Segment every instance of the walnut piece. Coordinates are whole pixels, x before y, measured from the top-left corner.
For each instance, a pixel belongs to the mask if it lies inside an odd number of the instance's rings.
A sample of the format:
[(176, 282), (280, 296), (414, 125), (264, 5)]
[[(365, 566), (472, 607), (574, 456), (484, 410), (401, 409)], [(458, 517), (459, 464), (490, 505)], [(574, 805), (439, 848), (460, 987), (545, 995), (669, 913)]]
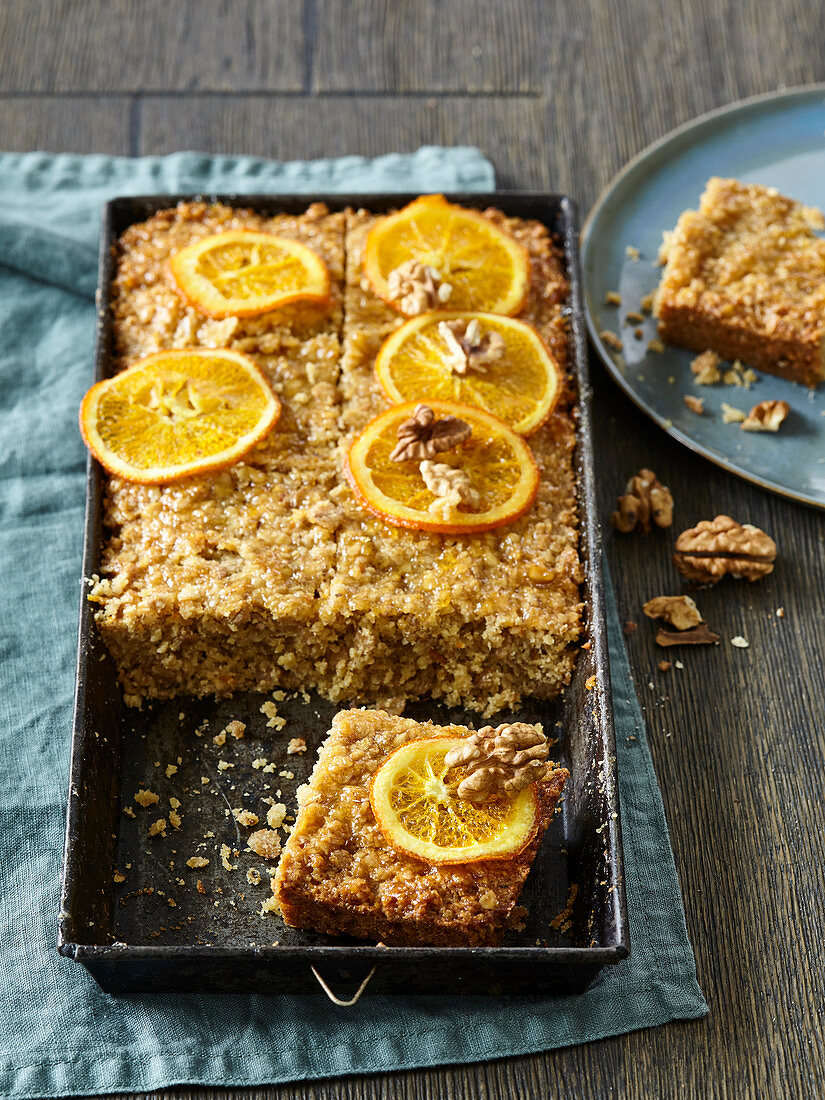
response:
[(413, 417), (402, 422), (397, 429), (398, 442), (390, 455), (390, 460), (398, 462), (412, 460), (432, 459), (438, 453), (452, 449), (470, 437), (472, 428), (464, 421), (451, 415), (437, 420), (431, 407), (421, 404), (414, 409)]
[(680, 574), (690, 581), (700, 584), (715, 584), (728, 573), (738, 580), (743, 577), (753, 581), (772, 572), (777, 551), (775, 542), (764, 532), (750, 524), (740, 525), (729, 516), (721, 515), (710, 521), (702, 521), (694, 527), (683, 532), (677, 539), (673, 561)]
[(744, 411), (732, 406), (728, 403), (723, 401), (720, 406), (722, 414), (722, 419), (724, 423), (738, 423), (743, 422), (746, 418)]
[(651, 522), (661, 528), (669, 527), (672, 523), (673, 515), (673, 499), (669, 489), (658, 481), (655, 473), (648, 469), (641, 469), (638, 474), (631, 478), (626, 486), (624, 495), (618, 498), (617, 510), (612, 513), (610, 518), (612, 523), (620, 532), (628, 533), (637, 528), (641, 534), (646, 535), (652, 530)]
[(448, 349), (448, 362), (455, 373), (463, 375), (470, 369), (484, 374), (487, 365), (499, 359), (504, 354), (505, 342), (500, 333), (492, 331), (482, 334), (479, 321), (474, 318), (469, 321), (461, 320), (443, 321), (438, 324), (438, 330)]
[(690, 366), (698, 385), (712, 385), (721, 381), (723, 375), (719, 369), (720, 358), (714, 351), (707, 350), (692, 360)]
[(790, 411), (790, 406), (783, 400), (765, 400), (754, 405), (746, 417), (741, 423), (741, 429), (747, 431), (767, 431), (776, 432), (787, 417)]
[(436, 497), (428, 510), (446, 518), (463, 503), (477, 508), (480, 503), (480, 496), (472, 486), (469, 478), (465, 471), (447, 464), (423, 460), (419, 466), (422, 477), (427, 487)]
[(687, 630), (699, 625), (703, 620), (694, 601), (687, 594), (678, 596), (662, 596), (647, 601), (643, 606), (644, 615), (653, 619), (661, 619), (679, 631)]
[(458, 797), (473, 802), (482, 802), (501, 795), (513, 796), (531, 784), (544, 778), (548, 770), (548, 748), (546, 738), (532, 725), (524, 723), (505, 723), (496, 727), (486, 726), (467, 737), (462, 745), (450, 750), (444, 759), (448, 767), (464, 766), (465, 774), (457, 789)]
[(387, 279), (387, 289), (391, 301), (396, 304), (402, 312), (408, 315), (417, 315), (436, 307), (449, 299), (452, 289), (451, 284), (441, 281), (440, 273), (434, 268), (411, 258), (389, 272)]

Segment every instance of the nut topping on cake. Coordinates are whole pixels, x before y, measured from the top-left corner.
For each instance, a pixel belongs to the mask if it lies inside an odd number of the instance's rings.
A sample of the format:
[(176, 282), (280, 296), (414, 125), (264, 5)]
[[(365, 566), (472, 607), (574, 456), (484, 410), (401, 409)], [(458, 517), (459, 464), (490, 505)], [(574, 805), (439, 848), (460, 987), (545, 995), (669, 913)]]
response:
[(430, 506), (429, 511), (443, 515), (450, 515), (461, 503), (476, 507), (480, 504), (480, 496), (472, 486), (469, 478), (465, 471), (447, 464), (423, 460), (419, 467), (422, 477), (427, 487), (437, 498)]
[(546, 738), (533, 726), (524, 722), (483, 727), (467, 738), (464, 744), (451, 750), (444, 759), (449, 767), (464, 766), (467, 772), (457, 789), (458, 796), (466, 801), (483, 802), (497, 795), (513, 796), (531, 784), (544, 778), (547, 773), (548, 748)]
[(452, 292), (450, 284), (441, 281), (440, 274), (436, 269), (411, 258), (390, 271), (387, 277), (387, 289), (389, 297), (406, 315), (416, 315), (432, 309), (448, 300)]
[(420, 404), (414, 410), (412, 417), (400, 423), (397, 430), (398, 443), (390, 455), (391, 460), (397, 462), (412, 460), (432, 459), (438, 453), (452, 449), (470, 437), (472, 431), (469, 424), (455, 416), (447, 416), (437, 420), (431, 406)]
[(721, 515), (710, 521), (702, 521), (693, 528), (685, 531), (677, 539), (673, 562), (680, 573), (687, 579), (699, 584), (716, 584), (724, 575), (729, 574), (738, 579), (743, 577), (753, 581), (772, 572), (777, 551), (775, 541), (759, 528), (749, 524), (741, 525), (728, 516)]
[(474, 318), (470, 320), (441, 321), (438, 325), (438, 331), (448, 348), (450, 368), (457, 374), (464, 375), (469, 369), (485, 374), (487, 365), (499, 359), (504, 353), (505, 341), (499, 332), (489, 331), (483, 334), (478, 320)]
[(670, 490), (659, 482), (655, 473), (648, 469), (641, 469), (638, 474), (631, 478), (626, 485), (625, 494), (618, 498), (616, 511), (611, 514), (611, 522), (620, 532), (628, 533), (637, 528), (641, 534), (646, 535), (650, 533), (653, 524), (662, 528), (671, 527), (673, 516), (673, 499)]
[(741, 429), (748, 431), (767, 431), (776, 432), (789, 414), (790, 410), (788, 403), (782, 400), (765, 400), (753, 406), (748, 415), (741, 424)]

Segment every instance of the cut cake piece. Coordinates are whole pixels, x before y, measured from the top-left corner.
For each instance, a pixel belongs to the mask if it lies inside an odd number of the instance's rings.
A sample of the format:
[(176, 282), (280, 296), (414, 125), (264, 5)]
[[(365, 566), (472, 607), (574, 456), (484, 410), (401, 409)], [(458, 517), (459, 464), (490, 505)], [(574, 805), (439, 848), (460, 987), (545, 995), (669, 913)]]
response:
[(813, 387), (825, 377), (825, 242), (813, 232), (825, 228), (823, 213), (779, 194), (774, 188), (714, 177), (708, 181), (697, 211), (683, 212), (672, 234), (666, 234), (662, 252), (667, 261), (653, 305), (662, 341), (701, 352), (710, 348), (724, 359), (738, 359), (758, 369)]
[(299, 811), (295, 827), (287, 842), (272, 884), (275, 900), (289, 926), (380, 941), (388, 945), (421, 945), (466, 946), (499, 944), (569, 773), (564, 769), (555, 769), (536, 787), (542, 812), (538, 832), (521, 853), (514, 858), (435, 866), (401, 853), (388, 844), (371, 810), (369, 786), (373, 776), (391, 753), (411, 741), (435, 738), (465, 738), (473, 732), (466, 727), (422, 723), (374, 710), (350, 710), (337, 713), (309, 781), (298, 793)]

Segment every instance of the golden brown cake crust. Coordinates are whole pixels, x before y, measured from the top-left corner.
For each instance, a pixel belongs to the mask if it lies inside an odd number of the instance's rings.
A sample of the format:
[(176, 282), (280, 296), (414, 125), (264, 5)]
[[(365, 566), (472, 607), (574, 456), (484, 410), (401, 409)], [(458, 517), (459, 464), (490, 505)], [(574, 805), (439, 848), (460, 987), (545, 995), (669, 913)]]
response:
[[(303, 215), (266, 218), (247, 210), (187, 202), (128, 229), (120, 240), (113, 298), (116, 368), (164, 347), (225, 346), (252, 355), (281, 399), (283, 411), (277, 428), (238, 464), (219, 473), (158, 488), (108, 478), (103, 518), (108, 532), (98, 581), (91, 590), (98, 626), (118, 665), (128, 703), (183, 693), (202, 695), (287, 687), (315, 688), (333, 700), (366, 702), (427, 694), (491, 714), (529, 695), (556, 695), (571, 677), (581, 618), (572, 392), (568, 389), (546, 424), (529, 439), (542, 475), (537, 499), (529, 514), (509, 526), (478, 536), (439, 536), (387, 527), (358, 506), (341, 472), (347, 442), (387, 405), (374, 374), (374, 359), (383, 337), (403, 321), (364, 284), (361, 263), (364, 235), (377, 218), (367, 211), (334, 213), (315, 203)], [(299, 239), (322, 254), (331, 271), (332, 307), (293, 306), (256, 317), (213, 321), (185, 303), (172, 284), (167, 261), (176, 249), (201, 236), (231, 228), (267, 230)], [(487, 214), (524, 242), (531, 259), (531, 291), (522, 316), (537, 327), (563, 366), (567, 362), (566, 283), (561, 255), (544, 226), (492, 211)]]
[(703, 193), (698, 211), (685, 211), (664, 244), (666, 264), (653, 308), (659, 323), (659, 336), (666, 342), (698, 351), (709, 349), (727, 359), (739, 359), (755, 368), (813, 386), (825, 378), (825, 242), (812, 232), (825, 226), (822, 214), (781, 195), (775, 189), (712, 177)]
[(369, 801), (368, 782), (385, 758), (395, 749), (412, 740), (469, 735), (467, 727), (433, 725), (370, 710), (338, 712), (308, 784), (299, 790), (299, 814), (273, 881), (273, 892), (287, 924), (336, 935), (350, 935), (391, 945), (432, 944), (446, 946), (496, 945), (500, 941), (507, 919), (517, 901), (542, 836), (551, 819), (568, 774), (565, 769), (555, 769), (539, 787), (542, 804), (542, 822), (537, 836), (517, 858), (437, 868), (399, 853), (389, 846), (375, 821)]

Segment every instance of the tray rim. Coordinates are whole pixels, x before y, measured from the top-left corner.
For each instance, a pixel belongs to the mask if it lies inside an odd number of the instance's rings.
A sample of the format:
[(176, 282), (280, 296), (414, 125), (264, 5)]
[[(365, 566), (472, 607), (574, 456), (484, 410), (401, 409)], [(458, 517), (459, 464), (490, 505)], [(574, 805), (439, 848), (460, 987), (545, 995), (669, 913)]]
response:
[[(60, 954), (83, 963), (171, 959), (280, 960), (315, 962), (376, 964), (397, 958), (455, 961), (463, 960), (601, 966), (622, 961), (630, 951), (617, 760), (607, 645), (601, 526), (598, 521), (591, 402), (582, 278), (579, 259), (577, 206), (570, 197), (556, 192), (503, 190), (491, 192), (444, 192), (449, 201), (478, 208), (536, 203), (544, 204), (560, 224), (570, 291), (567, 306), (570, 327), (571, 367), (578, 387), (578, 422), (575, 460), (580, 508), (580, 537), (587, 545), (587, 558), (583, 558), (596, 683), (591, 695), (597, 705), (599, 738), (610, 767), (606, 770), (604, 794), (608, 812), (606, 855), (614, 888), (609, 895), (616, 940), (608, 945), (593, 947), (566, 946), (444, 947), (380, 947), (373, 945), (146, 945), (78, 943), (71, 935), (69, 924), (76, 873), (73, 842), (82, 810), (77, 792), (83, 753), (88, 638), (95, 627), (84, 583), (96, 566), (98, 517), (102, 502), (102, 469), (88, 456), (83, 558), (68, 804), (61, 881), (61, 901), (57, 948)], [(182, 202), (213, 201), (233, 205), (266, 205), (275, 210), (323, 202), (332, 210), (400, 205), (419, 197), (419, 192), (312, 194), (210, 192), (115, 196), (103, 205), (96, 302), (97, 312), (94, 354), (94, 382), (105, 375), (105, 327), (114, 262), (114, 224), (118, 213), (142, 203), (150, 213)]]

